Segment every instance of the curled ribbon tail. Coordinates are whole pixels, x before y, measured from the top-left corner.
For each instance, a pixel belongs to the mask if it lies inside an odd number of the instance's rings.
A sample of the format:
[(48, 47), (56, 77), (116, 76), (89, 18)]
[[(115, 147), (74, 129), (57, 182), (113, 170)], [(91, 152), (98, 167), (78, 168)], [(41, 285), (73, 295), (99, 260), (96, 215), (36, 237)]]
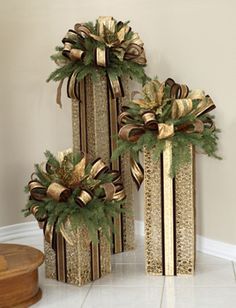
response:
[(141, 164), (133, 158), (131, 156), (130, 161), (131, 169), (131, 174), (134, 181), (136, 185), (137, 189), (138, 190), (139, 190), (144, 179), (144, 170)]
[(74, 71), (68, 79), (67, 86), (67, 96), (73, 100), (78, 100), (80, 99), (79, 88), (79, 83), (77, 79), (77, 76), (78, 72)]
[(62, 109), (61, 95), (63, 83), (64, 81), (64, 79), (60, 80), (57, 90), (56, 101), (57, 105), (58, 104), (61, 109)]
[(111, 92), (112, 98), (115, 98), (124, 97), (124, 91), (120, 77), (115, 76), (111, 76), (110, 74), (107, 75), (108, 79), (109, 85)]

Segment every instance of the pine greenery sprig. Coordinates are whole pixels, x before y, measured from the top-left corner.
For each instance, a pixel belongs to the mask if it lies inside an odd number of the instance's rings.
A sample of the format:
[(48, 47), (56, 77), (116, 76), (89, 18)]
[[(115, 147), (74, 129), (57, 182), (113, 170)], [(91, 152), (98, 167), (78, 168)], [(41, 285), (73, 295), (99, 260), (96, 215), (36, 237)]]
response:
[(191, 157), (189, 147), (191, 145), (195, 146), (196, 150), (200, 149), (201, 150), (210, 157), (213, 157), (219, 159), (223, 159), (217, 154), (218, 150), (217, 142), (218, 144), (218, 133), (221, 131), (217, 129), (213, 132), (209, 129), (205, 127), (203, 133), (191, 133), (177, 132), (172, 138), (164, 139), (157, 139), (157, 135), (153, 132), (149, 131), (142, 135), (137, 142), (131, 142), (120, 139), (118, 139), (117, 143), (117, 147), (112, 156), (112, 160), (117, 158), (125, 153), (129, 152), (134, 159), (138, 161), (139, 153), (143, 151), (144, 148), (148, 150), (152, 150), (154, 160), (158, 161), (166, 146), (166, 141), (172, 141), (172, 163), (170, 173), (171, 177), (175, 176), (180, 168), (191, 161)]
[[(89, 179), (89, 175), (92, 165), (88, 163), (85, 169), (84, 179), (82, 181), (82, 187), (85, 188), (92, 183), (98, 185), (94, 188), (92, 200), (83, 207), (81, 207), (76, 203), (75, 198), (80, 192), (82, 188), (78, 187), (73, 190), (71, 196), (66, 201), (57, 201), (49, 197), (46, 197), (40, 201), (34, 200), (30, 197), (25, 207), (22, 211), (25, 217), (32, 214), (32, 207), (38, 206), (37, 211), (35, 214), (35, 218), (39, 221), (45, 220), (45, 216), (48, 224), (56, 225), (56, 230), (60, 230), (61, 225), (66, 223), (69, 219), (73, 230), (83, 226), (87, 228), (92, 241), (97, 241), (97, 230), (100, 228), (110, 241), (110, 227), (112, 224), (112, 220), (120, 213), (126, 211), (121, 207), (126, 201), (106, 200), (104, 198), (104, 191), (101, 185), (105, 183), (111, 183), (114, 178), (114, 175), (107, 173), (101, 173), (96, 180)], [(51, 168), (48, 174), (40, 165), (36, 164), (35, 169), (34, 178), (47, 188), (52, 182), (56, 182), (65, 185), (65, 174), (70, 174), (75, 166), (81, 161), (81, 157), (80, 153), (68, 153), (61, 162), (50, 152), (46, 150), (45, 155), (47, 159), (47, 163)], [(28, 185), (25, 191), (29, 192)], [(62, 177), (62, 170), (64, 174)]]
[[(109, 64), (105, 67), (97, 66), (94, 57), (95, 50), (97, 47), (101, 48), (105, 48), (105, 44), (86, 35), (81, 42), (79, 39), (74, 43), (73, 48), (79, 49), (85, 52), (82, 60), (71, 60), (62, 55), (63, 47), (59, 46), (56, 47), (56, 53), (51, 56), (51, 59), (61, 66), (53, 71), (49, 76), (47, 80), (48, 82), (52, 80), (57, 81), (70, 77), (73, 72), (76, 72), (78, 81), (82, 80), (85, 76), (90, 75), (94, 82), (98, 81), (99, 77), (107, 75), (112, 79), (113, 78), (121, 77), (125, 75), (138, 82), (143, 84), (150, 79), (146, 74), (144, 70), (144, 66), (132, 61), (124, 60), (126, 59), (121, 60), (113, 49), (114, 48), (109, 48)], [(96, 21), (95, 25), (91, 22), (85, 23), (85, 25), (91, 32), (93, 34), (97, 35), (98, 21)], [(116, 34), (110, 33), (108, 29), (105, 28), (107, 36), (112, 41), (116, 39)], [(125, 36), (125, 40), (130, 40), (134, 34), (133, 31), (129, 31)], [(116, 22), (116, 30), (119, 31), (122, 24)], [(123, 23), (128, 24), (129, 22)]]
[[(217, 154), (218, 150), (218, 135), (221, 130), (214, 128), (214, 116), (212, 116), (207, 113), (197, 117), (194, 113), (190, 113), (174, 120), (171, 116), (173, 99), (170, 96), (170, 88), (165, 85), (163, 100), (161, 105), (154, 108), (146, 109), (142, 107), (147, 105), (140, 105), (131, 101), (126, 107), (130, 116), (126, 119), (126, 124), (140, 125), (144, 125), (144, 121), (141, 115), (146, 111), (151, 111), (155, 113), (155, 118), (158, 123), (173, 124), (174, 128), (175, 128), (174, 135), (165, 139), (158, 139), (158, 131), (154, 130), (145, 129), (143, 134), (138, 137), (137, 141), (131, 141), (122, 139), (117, 136), (117, 147), (112, 156), (112, 159), (116, 159), (120, 156), (127, 152), (137, 161), (139, 161), (139, 153), (143, 151), (143, 149), (152, 150), (154, 160), (158, 160), (166, 147), (166, 141), (172, 141), (172, 161), (170, 173), (171, 178), (175, 176), (180, 168), (191, 161), (190, 145), (194, 146), (196, 150), (200, 150), (210, 157), (221, 159), (221, 157)], [(211, 125), (203, 125), (203, 131), (199, 132), (177, 129), (184, 125), (192, 125), (197, 119), (202, 121), (202, 123), (211, 123)], [(199, 104), (199, 100), (192, 100), (194, 110)], [(149, 98), (145, 97), (148, 103)]]

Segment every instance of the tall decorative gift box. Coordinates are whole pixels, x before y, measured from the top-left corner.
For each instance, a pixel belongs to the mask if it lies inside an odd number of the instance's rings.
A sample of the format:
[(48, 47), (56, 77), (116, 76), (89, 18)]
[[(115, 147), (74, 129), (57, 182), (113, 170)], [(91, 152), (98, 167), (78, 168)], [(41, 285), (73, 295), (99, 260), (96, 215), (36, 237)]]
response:
[(63, 79), (68, 77), (67, 90), (68, 96), (72, 101), (73, 146), (75, 150), (79, 150), (88, 153), (92, 158), (100, 156), (113, 169), (120, 171), (122, 180), (126, 191), (127, 199), (125, 206), (128, 210), (126, 214), (122, 213), (114, 219), (114, 226), (116, 231), (113, 237), (113, 253), (134, 249), (134, 223), (132, 182), (129, 170), (129, 154), (125, 154), (123, 157), (111, 162), (110, 158), (116, 147), (116, 141), (113, 137), (118, 133), (117, 118), (121, 106), (127, 103), (129, 90), (128, 86), (129, 78), (135, 79), (140, 82), (144, 82), (146, 78), (143, 68), (146, 62), (143, 44), (138, 34), (133, 32), (127, 23), (117, 22), (111, 17), (99, 17), (94, 26), (92, 23), (78, 24), (74, 25), (74, 30), (69, 30), (62, 42), (64, 45), (53, 58), (61, 67), (51, 74), (49, 80), (61, 81), (59, 85), (57, 99), (58, 103), (61, 104), (60, 99), (61, 88)]
[(190, 274), (194, 272), (195, 258), (195, 187), (194, 179), (195, 175), (194, 164), (194, 152), (192, 146), (188, 146), (192, 160), (180, 168), (173, 179), (169, 174), (172, 157), (172, 144), (168, 143), (163, 153), (158, 161), (153, 161), (153, 154), (151, 150), (144, 150), (144, 166), (145, 174), (144, 178), (145, 196), (145, 236), (146, 271), (153, 274), (162, 275)]
[[(132, 157), (131, 166), (131, 171), (138, 187), (142, 184), (144, 174), (145, 212), (145, 243), (146, 269), (147, 273), (159, 275), (170, 275), (193, 274), (195, 264), (195, 183), (194, 148), (199, 148), (210, 156), (220, 158), (216, 155), (217, 147), (217, 133), (212, 118), (208, 112), (216, 107), (210, 97), (200, 90), (189, 91), (188, 86), (178, 84), (169, 78), (163, 84), (156, 80), (147, 83), (143, 89), (142, 97), (132, 100), (119, 116), (120, 129), (118, 147), (114, 156), (118, 156), (124, 152), (130, 151)], [(140, 164), (138, 158), (139, 151), (144, 151), (144, 171)]]
[(32, 214), (36, 217), (40, 226), (44, 231), (45, 241), (45, 255), (46, 277), (68, 283), (74, 284), (79, 286), (99, 278), (111, 272), (110, 226), (116, 215), (120, 213), (120, 206), (124, 203), (125, 195), (123, 187), (120, 181), (120, 177), (117, 171), (110, 171), (104, 162), (100, 158), (90, 162), (78, 152), (74, 152), (70, 151), (59, 152), (58, 159), (49, 152), (45, 153), (47, 160), (46, 166), (40, 165), (36, 165), (36, 169), (26, 189), (30, 192), (30, 197), (27, 205), (25, 211), (26, 216)]
[[(74, 149), (78, 149), (90, 154), (91, 158), (99, 156), (113, 169), (120, 171), (127, 198), (125, 206), (131, 212), (125, 213), (120, 213), (114, 220), (115, 233), (113, 236), (113, 252), (118, 253), (124, 251), (134, 249), (134, 240), (133, 187), (132, 179), (130, 175), (129, 166), (129, 154), (125, 154), (123, 158), (110, 163), (110, 159), (112, 152), (116, 146), (116, 142), (113, 137), (117, 132), (118, 128), (117, 121), (117, 116), (120, 106), (127, 101), (127, 96), (113, 99), (109, 87), (107, 77), (101, 77), (99, 82), (93, 82), (89, 76), (79, 82), (79, 100), (75, 99), (72, 100), (72, 113), (73, 135), (73, 145)], [(122, 78), (125, 94), (128, 94), (128, 78)]]

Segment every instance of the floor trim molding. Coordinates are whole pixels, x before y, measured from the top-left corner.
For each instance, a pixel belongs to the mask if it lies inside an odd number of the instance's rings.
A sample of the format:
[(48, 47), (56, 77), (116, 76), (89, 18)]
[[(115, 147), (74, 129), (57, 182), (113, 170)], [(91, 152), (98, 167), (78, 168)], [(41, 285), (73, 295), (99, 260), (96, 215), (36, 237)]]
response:
[[(236, 261), (236, 245), (234, 245), (214, 240), (198, 235), (197, 236), (197, 250), (207, 254), (226, 259), (234, 261)], [(136, 220), (135, 223), (135, 230), (137, 235), (144, 236), (144, 223), (145, 222)]]
[(210, 239), (199, 235), (197, 235), (197, 250), (207, 254), (226, 259), (236, 262), (236, 245), (234, 245), (227, 243)]
[(0, 242), (6, 242), (12, 240), (28, 237), (30, 236), (31, 237), (37, 235), (42, 234), (42, 230), (39, 229), (37, 222), (24, 222), (26, 223), (21, 223), (7, 226), (1, 227), (0, 228)]
[[(226, 259), (236, 261), (236, 245), (234, 245), (218, 241), (203, 237), (204, 236), (197, 235), (197, 250), (207, 254)], [(0, 242), (6, 242), (12, 240), (29, 237), (42, 234), (42, 230), (39, 229), (37, 222), (27, 222), (23, 223), (1, 227), (0, 228)], [(144, 236), (144, 222), (136, 220), (135, 223), (135, 231), (137, 235)]]

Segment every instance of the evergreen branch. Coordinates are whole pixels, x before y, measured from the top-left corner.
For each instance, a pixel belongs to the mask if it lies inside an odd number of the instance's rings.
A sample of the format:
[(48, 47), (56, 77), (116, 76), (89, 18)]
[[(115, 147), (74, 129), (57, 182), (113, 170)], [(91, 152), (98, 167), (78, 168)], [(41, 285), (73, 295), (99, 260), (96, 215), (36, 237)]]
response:
[[(34, 211), (35, 218), (40, 221), (46, 219), (47, 223), (51, 225), (55, 225), (57, 232), (69, 219), (74, 229), (85, 226), (88, 230), (90, 237), (93, 241), (97, 241), (97, 231), (101, 229), (108, 238), (109, 232), (109, 228), (112, 222), (112, 220), (117, 214), (126, 211), (120, 207), (123, 205), (124, 201), (118, 201), (114, 200), (110, 201), (104, 199), (104, 188), (101, 184), (110, 183), (114, 180), (114, 174), (102, 173), (95, 179), (92, 178), (90, 173), (92, 164), (88, 163), (85, 168), (83, 178), (76, 183), (76, 186), (68, 186), (75, 167), (81, 160), (83, 156), (79, 153), (74, 152), (65, 154), (62, 163), (49, 151), (45, 151), (45, 156), (47, 160), (47, 171), (43, 171), (42, 167), (38, 164), (35, 165), (35, 175), (38, 177), (34, 179), (46, 187), (53, 183), (57, 183), (63, 185), (71, 190), (71, 194), (66, 201), (54, 199), (54, 198), (44, 192), (40, 201), (34, 199), (34, 195), (32, 193), (23, 211), (25, 217), (33, 214), (32, 207), (37, 207), (37, 211)], [(91, 190), (92, 198), (84, 207), (79, 206), (76, 199), (83, 189)], [(29, 188), (27, 187), (26, 191), (28, 192)]]

